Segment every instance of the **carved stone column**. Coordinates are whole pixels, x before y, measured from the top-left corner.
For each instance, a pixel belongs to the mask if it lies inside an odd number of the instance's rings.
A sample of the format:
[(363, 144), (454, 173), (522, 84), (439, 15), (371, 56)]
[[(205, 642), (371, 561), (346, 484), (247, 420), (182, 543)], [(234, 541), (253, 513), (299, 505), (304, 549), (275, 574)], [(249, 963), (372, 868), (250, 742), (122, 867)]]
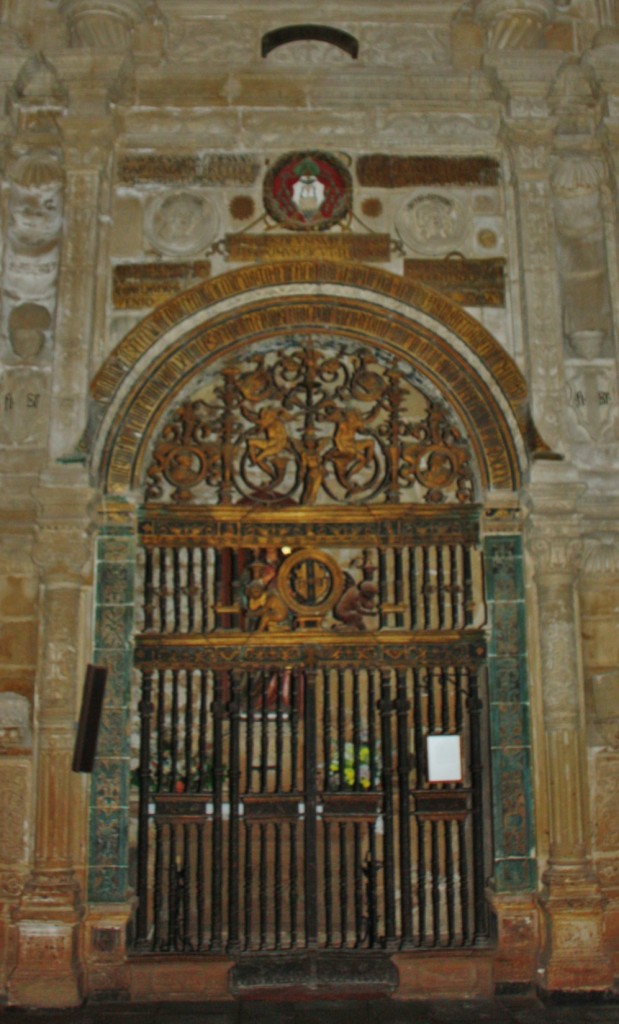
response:
[[(558, 452), (565, 449), (565, 386), (563, 361), (562, 315), (555, 247), (550, 180), (550, 165), (553, 125), (549, 118), (541, 117), (537, 121), (512, 119), (507, 123), (505, 134), (512, 160), (514, 189), (520, 246), (520, 279), (522, 286), (522, 329), (527, 342), (528, 373), (533, 399), (533, 413), (536, 424), (547, 443)], [(512, 97), (509, 104), (518, 109), (520, 103), (530, 107), (534, 98)]]
[(52, 417), (55, 425), (51, 440), (51, 455), (56, 458), (66, 457), (73, 452), (84, 429), (89, 378), (95, 370), (85, 352), (90, 352), (97, 312), (95, 303), (100, 224), (100, 199), (113, 139), (111, 126), (107, 118), (92, 121), (85, 116), (69, 119), (63, 126), (66, 176), (65, 197), (65, 231), (60, 265), (56, 330), (56, 347), (53, 370)]
[(577, 570), (581, 544), (572, 503), (582, 488), (566, 480), (555, 488), (552, 484), (532, 486), (534, 512), (529, 522), (529, 550), (534, 566), (539, 612), (540, 660), (549, 834), (548, 864), (543, 879), (546, 888), (542, 898), (547, 924), (547, 943), (542, 955), (540, 983), (548, 990), (607, 989), (612, 983), (612, 967), (604, 947), (602, 901), (591, 863), (589, 844), (589, 796), (585, 750), (585, 727), (577, 591)]
[(84, 589), (91, 572), (90, 509), (93, 493), (83, 481), (81, 468), (73, 467), (52, 471), (35, 494), (39, 507), (37, 538), (33, 555), (42, 577), (41, 619), (43, 630), (37, 685), (38, 701), (34, 863), (32, 873), (14, 915), (17, 942), (16, 965), (9, 980), (9, 1002), (14, 1005), (53, 1006), (77, 1006), (83, 995), (78, 949), (78, 928), (82, 913), (81, 879), (78, 870), (82, 866), (86, 819), (84, 782), (71, 772), (78, 697), (86, 659), (81, 645), (88, 640), (88, 621)]

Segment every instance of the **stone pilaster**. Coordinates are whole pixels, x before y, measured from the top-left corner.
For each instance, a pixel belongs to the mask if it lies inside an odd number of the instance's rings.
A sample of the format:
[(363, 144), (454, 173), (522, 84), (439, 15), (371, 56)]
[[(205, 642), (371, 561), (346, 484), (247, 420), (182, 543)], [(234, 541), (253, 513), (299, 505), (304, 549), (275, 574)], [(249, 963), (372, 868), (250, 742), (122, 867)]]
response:
[(100, 203), (102, 186), (111, 154), (113, 136), (108, 118), (100, 118), (94, 121), (85, 114), (68, 119), (63, 125), (66, 179), (65, 194), (65, 227), (59, 274), (56, 346), (53, 369), (52, 414), (54, 429), (51, 441), (51, 455), (56, 458), (68, 457), (76, 447), (85, 424), (88, 383), (94, 369), (89, 358), (83, 354), (91, 352), (93, 341), (93, 327), (96, 320), (95, 298), (97, 289), (97, 272), (100, 237)]
[(16, 965), (9, 980), (9, 1002), (14, 1005), (57, 1006), (76, 1006), (83, 998), (78, 935), (83, 908), (79, 869), (85, 840), (84, 785), (71, 771), (76, 716), (85, 659), (81, 644), (87, 642), (89, 630), (84, 588), (90, 577), (91, 550), (90, 535), (90, 508), (93, 492), (84, 483), (81, 470), (74, 468), (51, 472), (35, 493), (40, 512), (33, 556), (42, 576), (41, 612), (43, 628), (38, 677), (37, 759), (35, 797), (35, 841), (33, 869), (14, 917), (17, 944)]
[(574, 504), (582, 489), (565, 479), (562, 483), (532, 485), (533, 513), (529, 521), (529, 552), (533, 564), (539, 609), (540, 661), (545, 757), (545, 776), (548, 805), (549, 848), (542, 903), (546, 917), (546, 946), (542, 953), (540, 983), (546, 990), (607, 989), (612, 983), (612, 967), (604, 945), (602, 899), (591, 861), (589, 839), (589, 794), (585, 744), (586, 739), (577, 593), (577, 575), (581, 544)]
[(539, 89), (531, 91), (519, 77), (526, 78), (527, 72), (513, 69), (515, 77), (508, 75), (505, 68), (499, 69), (509, 90), (508, 113), (504, 134), (511, 160), (519, 245), (518, 272), (522, 302), (522, 327), (527, 345), (527, 359), (535, 422), (546, 442), (556, 451), (565, 449), (565, 383), (563, 365), (563, 345), (562, 314), (555, 246), (550, 177), (554, 124), (548, 113), (543, 89), (539, 91), (541, 72), (555, 73), (554, 55), (546, 67), (538, 54), (542, 67), (536, 83)]

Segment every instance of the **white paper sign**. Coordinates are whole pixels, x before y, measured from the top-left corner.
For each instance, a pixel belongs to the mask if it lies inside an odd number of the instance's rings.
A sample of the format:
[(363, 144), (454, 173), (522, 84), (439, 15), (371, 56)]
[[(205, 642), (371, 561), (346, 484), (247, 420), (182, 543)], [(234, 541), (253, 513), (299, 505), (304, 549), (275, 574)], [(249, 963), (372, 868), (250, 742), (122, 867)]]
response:
[(436, 783), (441, 782), (462, 782), (461, 747), (461, 737), (457, 735), (437, 735), (427, 737), (427, 747), (428, 781)]

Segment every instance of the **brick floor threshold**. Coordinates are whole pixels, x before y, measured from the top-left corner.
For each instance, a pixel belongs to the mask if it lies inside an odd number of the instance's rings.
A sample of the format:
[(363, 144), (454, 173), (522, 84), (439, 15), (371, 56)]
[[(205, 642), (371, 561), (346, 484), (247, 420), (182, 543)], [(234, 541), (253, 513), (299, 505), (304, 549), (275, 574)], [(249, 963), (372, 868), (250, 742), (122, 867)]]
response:
[(76, 1010), (25, 1010), (8, 1007), (0, 1008), (0, 1024), (619, 1024), (619, 1000), (602, 1000), (598, 998), (554, 999), (546, 1003), (525, 996), (492, 1000), (406, 1001), (391, 1000), (279, 1002), (245, 1000), (215, 1003), (88, 1004)]

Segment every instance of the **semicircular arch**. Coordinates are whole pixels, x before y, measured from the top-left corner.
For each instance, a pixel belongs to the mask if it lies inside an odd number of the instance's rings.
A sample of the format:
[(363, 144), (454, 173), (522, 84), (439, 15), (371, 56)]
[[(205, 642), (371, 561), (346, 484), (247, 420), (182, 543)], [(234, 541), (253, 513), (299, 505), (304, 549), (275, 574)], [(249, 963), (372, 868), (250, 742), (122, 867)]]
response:
[(142, 321), (119, 344), (100, 369), (91, 386), (92, 420), (90, 449), (93, 472), (104, 492), (118, 495), (133, 492), (143, 480), (153, 435), (165, 417), (216, 358), (237, 356), (261, 340), (297, 332), (327, 332), (397, 355), (432, 381), (445, 403), (455, 410), (466, 431), (474, 453), (483, 490), (518, 490), (528, 458), (551, 454), (536, 433), (530, 416), (526, 383), (516, 365), (490, 333), (462, 309), (421, 284), (371, 267), (318, 261), (257, 265), (221, 275), (169, 300)]

